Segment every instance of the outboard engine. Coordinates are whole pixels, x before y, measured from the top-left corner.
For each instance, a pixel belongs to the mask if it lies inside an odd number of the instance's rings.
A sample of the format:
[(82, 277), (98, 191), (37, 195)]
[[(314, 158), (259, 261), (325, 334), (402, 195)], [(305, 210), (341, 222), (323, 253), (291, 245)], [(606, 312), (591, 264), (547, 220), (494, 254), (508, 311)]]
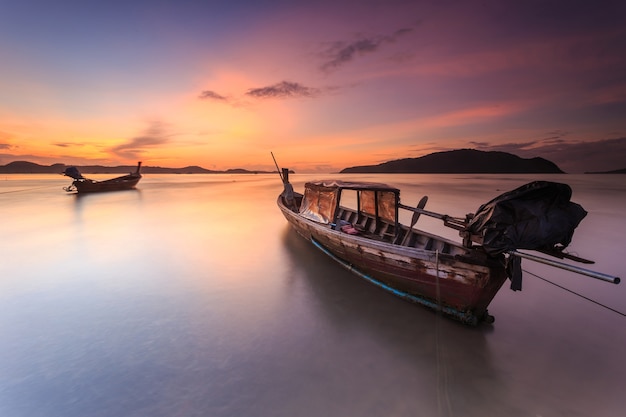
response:
[(85, 179), (76, 167), (72, 166), (71, 167), (67, 167), (63, 173), (66, 176), (68, 176), (76, 180)]
[[(544, 181), (535, 181), (503, 194), (480, 207), (467, 226), (467, 230), (474, 241), (480, 244), (488, 254), (495, 255), (518, 249), (560, 252), (570, 244), (575, 228), (588, 213), (578, 204), (570, 201), (572, 190), (567, 184)], [(521, 267), (519, 257), (510, 257), (509, 273), (512, 283), (511, 289), (521, 290)]]

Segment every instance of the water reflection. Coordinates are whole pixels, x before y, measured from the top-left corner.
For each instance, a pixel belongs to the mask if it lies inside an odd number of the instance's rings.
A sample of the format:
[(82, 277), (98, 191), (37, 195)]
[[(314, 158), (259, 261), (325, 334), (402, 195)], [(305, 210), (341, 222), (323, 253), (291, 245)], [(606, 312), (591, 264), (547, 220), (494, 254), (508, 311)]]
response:
[(122, 204), (133, 201), (141, 201), (142, 195), (142, 191), (139, 189), (129, 189), (131, 190), (112, 191), (97, 193), (79, 193), (69, 194), (68, 197), (72, 199), (74, 204), (74, 208), (77, 215), (77, 220), (81, 220), (83, 212), (86, 207), (94, 206), (111, 205)]
[[(320, 336), (349, 345), (350, 352), (336, 352), (328, 358), (339, 365), (348, 361), (350, 355), (363, 358), (373, 354), (380, 366), (371, 366), (352, 371), (356, 380), (375, 378), (385, 382), (377, 394), (360, 400), (370, 407), (385, 398), (396, 395), (405, 407), (419, 409), (427, 415), (473, 415), (478, 408), (484, 415), (507, 414), (503, 403), (509, 395), (504, 378), (494, 369), (489, 346), (485, 338), (494, 329), (489, 325), (472, 328), (445, 318), (430, 310), (399, 299), (358, 278), (335, 263), (290, 229), (283, 232), (283, 242), (291, 263), (290, 277), (305, 284), (313, 301), (306, 303), (315, 307), (316, 322), (324, 321), (326, 329)], [(412, 384), (406, 385), (408, 379)]]
[[(136, 191), (75, 196), (62, 192), (58, 178), (50, 178), (46, 189), (40, 181), (19, 182), (10, 188), (24, 191), (0, 194), (0, 255), (0, 415), (15, 417), (62, 415), (70, 417), (95, 416), (337, 416), (492, 415), (521, 416), (620, 415), (626, 405), (620, 392), (626, 366), (621, 349), (626, 343), (623, 320), (532, 278), (525, 278), (524, 291), (515, 294), (505, 286), (490, 305), (496, 324), (472, 329), (395, 297), (349, 273), (292, 231), (275, 204), (282, 185), (276, 176), (145, 176)], [(597, 260), (600, 271), (619, 274), (622, 268), (619, 250), (626, 221), (623, 210), (626, 188), (622, 181), (573, 176), (576, 200), (590, 211), (573, 243), (580, 254)], [(526, 178), (470, 177), (463, 192), (463, 176), (399, 176), (371, 176), (372, 181), (407, 183), (403, 198), (410, 206), (428, 194), (430, 210), (461, 215), (496, 195), (496, 188), (512, 188)], [(554, 273), (548, 277), (617, 306), (624, 305), (624, 285), (612, 286)], [(314, 176), (294, 175), (296, 189)], [(591, 381), (591, 389), (579, 381)]]

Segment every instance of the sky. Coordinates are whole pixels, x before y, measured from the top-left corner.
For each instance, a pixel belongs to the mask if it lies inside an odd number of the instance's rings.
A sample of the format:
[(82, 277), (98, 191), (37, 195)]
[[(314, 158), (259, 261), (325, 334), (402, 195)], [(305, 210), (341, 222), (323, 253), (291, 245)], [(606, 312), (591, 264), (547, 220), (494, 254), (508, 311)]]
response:
[(120, 165), (141, 162), (148, 166), (181, 167), (196, 165), (215, 170), (234, 168), (273, 170), (272, 151), (280, 165), (302, 172), (335, 172), (349, 166), (373, 164), (461, 148), (509, 152), (524, 158), (544, 157), (570, 173), (626, 168), (626, 1), (613, 1), (335, 0), (228, 0), (224, 1), (158, 0), (0, 0), (0, 165), (21, 159), (46, 165), (54, 163)]

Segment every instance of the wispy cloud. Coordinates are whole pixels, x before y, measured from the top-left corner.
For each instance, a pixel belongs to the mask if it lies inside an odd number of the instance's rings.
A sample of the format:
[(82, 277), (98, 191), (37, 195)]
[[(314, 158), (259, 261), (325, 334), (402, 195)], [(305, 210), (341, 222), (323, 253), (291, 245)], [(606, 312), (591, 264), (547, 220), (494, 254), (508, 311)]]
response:
[(126, 142), (109, 149), (112, 153), (119, 157), (129, 159), (136, 159), (148, 149), (151, 148), (163, 145), (167, 145), (170, 141), (172, 134), (168, 133), (166, 125), (162, 122), (153, 122), (144, 132), (142, 135), (132, 138)]
[[(2, 130), (0, 130), (0, 140), (3, 141), (9, 141), (13, 138), (13, 134), (10, 133)], [(11, 144), (7, 142), (0, 142), (0, 149), (9, 149), (11, 146)]]
[(79, 146), (81, 146), (83, 145), (79, 143), (61, 142), (57, 142), (52, 145), (59, 147), (64, 148)]
[(522, 151), (526, 151), (532, 148), (540, 142), (536, 141), (518, 142), (512, 142), (504, 144), (495, 145), (489, 142), (482, 142), (470, 141), (468, 143), (471, 148), (479, 150), (488, 151), (498, 151), (514, 153)]
[(315, 88), (305, 86), (296, 82), (283, 81), (276, 84), (264, 87), (249, 89), (246, 93), (246, 95), (256, 98), (283, 98), (306, 97), (313, 97), (319, 94), (319, 90)]
[(326, 60), (321, 66), (321, 71), (329, 71), (334, 70), (351, 61), (356, 57), (375, 52), (385, 43), (393, 43), (400, 37), (411, 32), (413, 28), (403, 28), (398, 30), (391, 35), (382, 35), (367, 37), (363, 37), (352, 42), (340, 41), (333, 42), (326, 50), (321, 53)]
[[(606, 171), (626, 168), (626, 162), (623, 157), (626, 153), (626, 137), (622, 137), (593, 141), (577, 141), (565, 140), (558, 136), (554, 136), (554, 132), (548, 132), (549, 137), (538, 140), (534, 140), (523, 142), (514, 142), (499, 144), (491, 144), (487, 142), (470, 142), (476, 149), (488, 151), (499, 151), (512, 153), (521, 157), (528, 158), (540, 156), (555, 163), (566, 172)], [(561, 131), (556, 131), (561, 135), (567, 132)]]
[(227, 97), (219, 94), (211, 90), (205, 90), (204, 92), (203, 90), (199, 96), (200, 99), (205, 100), (228, 101), (227, 100), (229, 99)]
[[(323, 92), (333, 92), (339, 89), (339, 87), (326, 87), (323, 89), (313, 87), (309, 87), (297, 82), (287, 81), (283, 81), (263, 87), (250, 88), (243, 95), (249, 97), (256, 99), (275, 98), (284, 99), (304, 97), (305, 98), (311, 98), (319, 96)], [(241, 98), (226, 96), (217, 93), (211, 90), (205, 90), (197, 97), (202, 100), (211, 100), (220, 102), (237, 107), (242, 104)]]

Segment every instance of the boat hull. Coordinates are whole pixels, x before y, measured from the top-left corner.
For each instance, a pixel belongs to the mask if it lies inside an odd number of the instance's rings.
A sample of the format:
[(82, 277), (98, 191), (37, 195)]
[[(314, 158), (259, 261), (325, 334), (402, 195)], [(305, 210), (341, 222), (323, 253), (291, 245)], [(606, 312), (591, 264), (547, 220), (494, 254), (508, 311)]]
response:
[(141, 177), (140, 175), (130, 174), (132, 175), (115, 179), (103, 181), (83, 180), (75, 180), (72, 184), (78, 193), (87, 193), (96, 192), (115, 191), (126, 190), (135, 188)]
[(468, 324), (474, 325), (488, 318), (487, 307), (503, 284), (507, 277), (502, 257), (489, 257), (475, 249), (467, 249), (464, 255), (442, 253), (437, 250), (427, 250), (403, 246), (347, 234), (330, 227), (302, 217), (297, 213), (285, 207), (280, 196), (278, 204), (284, 216), (295, 231), (349, 269), (366, 279), (395, 294), (410, 301), (418, 303), (442, 312)]

